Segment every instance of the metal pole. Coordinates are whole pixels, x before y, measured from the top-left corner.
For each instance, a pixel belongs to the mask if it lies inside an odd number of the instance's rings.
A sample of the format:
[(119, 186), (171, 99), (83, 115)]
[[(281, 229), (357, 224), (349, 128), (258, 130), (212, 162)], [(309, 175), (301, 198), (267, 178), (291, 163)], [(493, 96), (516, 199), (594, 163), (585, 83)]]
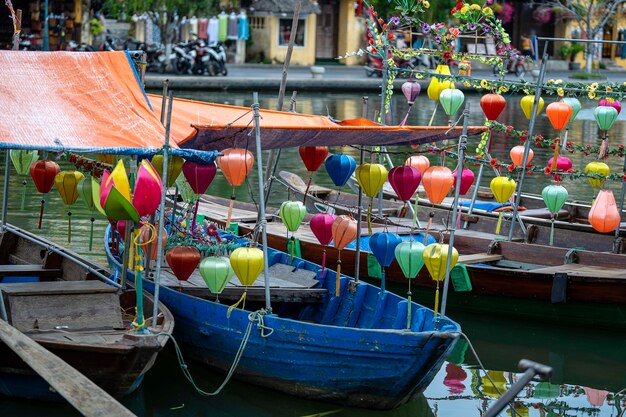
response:
[(163, 186), (159, 210), (159, 218), (157, 236), (157, 251), (156, 268), (154, 280), (154, 300), (152, 320), (152, 326), (154, 329), (157, 325), (158, 307), (160, 283), (163, 246), (162, 242), (164, 219), (166, 196), (166, 189), (168, 166), (169, 141), (170, 133), (173, 96), (170, 90), (168, 99), (167, 122), (165, 128), (165, 140), (163, 150), (163, 169), (162, 180)]
[[(621, 190), (620, 200), (619, 211), (620, 218), (621, 220), (622, 213), (624, 206), (624, 201), (626, 193), (626, 180), (623, 180)], [(618, 238), (620, 233), (620, 226), (618, 225), (615, 232), (615, 238)], [(623, 173), (626, 177), (626, 156), (624, 160), (623, 171)]]
[(43, 50), (45, 51), (49, 51), (50, 47), (49, 42), (49, 18), (48, 14), (49, 6), (49, 0), (45, 0), (44, 11), (44, 23), (43, 44)]
[[(362, 224), (361, 226), (362, 206), (363, 189), (359, 186), (358, 195), (357, 222), (357, 235), (355, 253), (355, 271), (354, 275), (355, 281), (359, 282), (360, 272), (360, 264), (361, 242)], [(368, 97), (363, 95), (362, 100), (362, 117), (366, 118), (368, 110)], [(362, 165), (364, 161), (364, 149), (362, 145), (360, 147), (360, 154), (359, 165)]]
[(258, 92), (253, 92), (253, 103), (252, 108), (254, 112), (254, 124), (256, 144), (257, 161), (257, 165), (259, 181), (259, 212), (260, 222), (256, 225), (260, 224), (262, 236), (262, 247), (264, 259), (264, 274), (265, 286), (266, 310), (271, 313), (270, 290), (270, 284), (268, 260), (265, 205), (262, 157), (260, 125), (260, 118), (258, 98)]
[(169, 83), (169, 79), (165, 79), (163, 82), (163, 87), (162, 100), (161, 109), (160, 120), (162, 124), (164, 124), (166, 111), (168, 93)]
[(455, 189), (455, 195), (453, 203), (452, 221), (450, 223), (450, 235), (448, 244), (448, 248), (442, 300), (441, 309), (441, 316), (445, 316), (447, 300), (447, 296), (449, 287), (452, 254), (454, 242), (454, 238), (456, 227), (456, 219), (458, 211), (458, 204), (460, 196), (460, 192), (462, 176), (464, 155), (467, 144), (467, 134), (469, 123), (470, 104), (467, 102), (463, 114), (464, 120), (462, 133), (459, 138), (458, 151), (457, 173), (457, 177)]
[(2, 230), (6, 230), (6, 221), (8, 210), (9, 185), (10, 165), (10, 150), (6, 148), (5, 163), (4, 180), (4, 184), (3, 191), (4, 189), (2, 208)]
[[(387, 59), (388, 53), (388, 45), (383, 46), (383, 61), (381, 94), (381, 98), (380, 119), (382, 125), (386, 124), (387, 108), (386, 110), (387, 87), (389, 76), (389, 67)], [(383, 193), (382, 186), (378, 193), (378, 214), (382, 219), (383, 215)], [(380, 152), (379, 157), (379, 164), (383, 164), (383, 156)], [(384, 147), (380, 147), (381, 152), (386, 149)]]
[[(420, 221), (415, 216), (415, 210), (413, 206), (410, 201), (407, 201), (407, 206), (413, 218), (414, 216), (416, 220), (417, 227), (421, 227)], [(389, 154), (385, 153), (385, 157), (390, 169), (394, 167), (394, 165)], [(416, 199), (420, 197), (416, 196)], [(386, 146), (385, 149), (386, 151)]]
[[(523, 181), (524, 181), (530, 148), (534, 131), (537, 110), (542, 88), (548, 57), (547, 51), (548, 45), (547, 40), (544, 46), (544, 52), (540, 69), (531, 116), (529, 124), (527, 139), (525, 143), (522, 165), (522, 169), (518, 185), (517, 186), (517, 192), (513, 209), (513, 218), (517, 218), (518, 214), (518, 209), (521, 199)], [(512, 241), (515, 223), (512, 220), (507, 240)]]

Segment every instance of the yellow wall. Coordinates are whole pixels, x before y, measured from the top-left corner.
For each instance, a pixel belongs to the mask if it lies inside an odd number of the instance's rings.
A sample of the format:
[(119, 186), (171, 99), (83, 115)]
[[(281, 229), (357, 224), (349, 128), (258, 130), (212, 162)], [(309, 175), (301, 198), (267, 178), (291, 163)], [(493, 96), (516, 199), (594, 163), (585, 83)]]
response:
[[(316, 14), (310, 14), (306, 16), (306, 25), (304, 46), (294, 46), (290, 63), (296, 65), (313, 65), (315, 61), (316, 35)], [(278, 17), (275, 16), (267, 17), (267, 32), (270, 34), (266, 56), (268, 56), (272, 62), (283, 63), (287, 52), (287, 45), (281, 46), (278, 45)]]
[[(364, 24), (361, 18), (356, 18), (354, 10), (354, 2), (349, 0), (341, 0), (339, 7), (339, 16), (337, 22), (339, 26), (338, 37), (338, 55), (343, 56), (353, 52), (357, 52), (362, 45), (363, 34), (364, 28)], [(359, 57), (350, 57), (339, 61), (343, 64), (350, 65), (356, 65), (360, 64)]]

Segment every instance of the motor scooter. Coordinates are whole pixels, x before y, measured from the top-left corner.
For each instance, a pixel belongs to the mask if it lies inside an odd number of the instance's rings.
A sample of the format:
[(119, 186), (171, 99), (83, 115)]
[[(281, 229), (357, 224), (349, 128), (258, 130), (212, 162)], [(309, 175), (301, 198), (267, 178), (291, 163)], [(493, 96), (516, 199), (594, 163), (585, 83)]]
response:
[(220, 42), (216, 42), (209, 45), (207, 49), (206, 53), (208, 60), (207, 64), (209, 75), (213, 76), (216, 75), (221, 74), (225, 77), (228, 73), (226, 66), (226, 54), (225, 50), (223, 46)]

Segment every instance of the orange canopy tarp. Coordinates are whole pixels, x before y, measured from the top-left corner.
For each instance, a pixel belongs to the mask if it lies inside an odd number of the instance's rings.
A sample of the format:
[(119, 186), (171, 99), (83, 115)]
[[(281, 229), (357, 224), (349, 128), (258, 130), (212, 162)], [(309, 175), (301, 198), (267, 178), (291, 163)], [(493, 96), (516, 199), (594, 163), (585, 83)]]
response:
[(157, 149), (163, 146), (165, 131), (159, 119), (150, 108), (143, 90), (125, 52), (52, 52), (0, 51), (0, 66), (2, 70), (0, 85), (0, 100), (2, 107), (0, 114), (0, 148), (53, 149), (65, 148), (69, 150), (113, 148), (118, 152), (122, 149)]
[[(412, 126), (386, 126), (377, 124), (366, 119), (355, 119), (338, 122), (332, 120), (328, 117), (267, 110), (260, 110), (261, 138), (263, 149), (294, 147), (302, 145), (325, 145), (334, 146), (355, 144), (384, 145), (418, 144), (459, 137), (462, 128)], [(170, 129), (172, 139), (182, 147), (203, 150), (220, 150), (231, 147), (241, 147), (254, 148), (254, 137), (248, 134), (253, 127), (253, 114), (250, 108), (180, 99), (174, 99), (172, 107), (172, 117)], [(160, 114), (162, 97), (154, 95), (148, 95), (155, 113)], [(485, 131), (485, 126), (469, 127), (469, 135)]]

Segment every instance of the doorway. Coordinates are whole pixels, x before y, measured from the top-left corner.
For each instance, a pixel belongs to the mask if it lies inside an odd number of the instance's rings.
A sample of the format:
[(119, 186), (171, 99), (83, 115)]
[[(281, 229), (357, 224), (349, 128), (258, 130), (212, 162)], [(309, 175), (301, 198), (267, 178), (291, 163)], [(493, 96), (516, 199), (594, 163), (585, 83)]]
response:
[(338, 29), (338, 21), (339, 7), (338, 0), (320, 0), (318, 2), (321, 12), (317, 17), (316, 34), (316, 59), (333, 59), (337, 57)]

